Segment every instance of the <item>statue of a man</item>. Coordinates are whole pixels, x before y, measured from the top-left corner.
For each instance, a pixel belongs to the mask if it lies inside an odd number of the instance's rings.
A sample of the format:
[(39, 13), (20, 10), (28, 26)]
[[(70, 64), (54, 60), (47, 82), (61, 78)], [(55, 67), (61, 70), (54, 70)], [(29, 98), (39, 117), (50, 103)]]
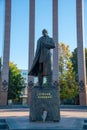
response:
[(39, 85), (42, 86), (43, 82), (43, 77), (45, 76), (47, 80), (47, 83), (50, 84), (51, 84), (52, 80), (52, 76), (51, 63), (51, 54), (50, 49), (51, 49), (55, 48), (55, 44), (53, 39), (48, 36), (48, 33), (46, 29), (44, 29), (43, 28), (42, 33), (43, 36), (39, 38), (39, 40), (37, 42), (37, 46), (36, 53), (34, 58), (33, 63), (29, 72), (28, 75), (37, 76), (38, 76)]

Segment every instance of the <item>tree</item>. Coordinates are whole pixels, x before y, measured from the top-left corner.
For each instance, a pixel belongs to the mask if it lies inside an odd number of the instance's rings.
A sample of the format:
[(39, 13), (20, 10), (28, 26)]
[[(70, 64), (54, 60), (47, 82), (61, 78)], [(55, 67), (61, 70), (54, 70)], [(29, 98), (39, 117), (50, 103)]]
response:
[(1, 56), (0, 58), (0, 74), (1, 72)]
[(61, 99), (74, 99), (78, 94), (78, 84), (75, 80), (75, 73), (73, 71), (72, 63), (68, 61), (67, 64), (67, 70), (65, 71), (64, 72), (60, 77), (60, 95)]
[[(77, 49), (76, 47), (72, 53), (71, 59), (73, 67), (75, 74), (75, 78), (77, 82), (78, 80), (78, 64), (77, 53)], [(86, 67), (87, 68), (87, 48), (85, 48), (85, 55)], [(87, 69), (86, 70), (86, 77), (87, 75)]]
[(76, 47), (72, 53), (71, 61), (72, 61), (73, 68), (76, 73), (78, 73), (78, 67), (77, 54), (77, 49)]
[(85, 48), (85, 56), (86, 68), (86, 78), (87, 76), (87, 48)]
[(8, 89), (9, 87), (8, 92), (8, 99), (13, 99), (18, 100), (20, 97), (21, 91), (23, 87), (23, 79), (20, 73), (20, 71), (17, 67), (13, 62), (10, 62), (9, 67), (9, 85)]
[(1, 86), (1, 56), (0, 58), (0, 88)]
[(69, 46), (65, 45), (64, 43), (60, 43), (59, 46), (59, 78), (60, 92), (60, 97), (62, 100), (65, 99), (74, 99), (78, 94), (78, 84), (75, 80), (75, 72), (73, 68), (72, 63), (70, 57), (71, 59), (72, 54), (70, 53)]
[(66, 62), (70, 59), (71, 55), (70, 51), (69, 50), (69, 46), (64, 44), (64, 43), (61, 42), (59, 45), (59, 50), (58, 48), (59, 54), (59, 69), (60, 75), (63, 73), (66, 67)]

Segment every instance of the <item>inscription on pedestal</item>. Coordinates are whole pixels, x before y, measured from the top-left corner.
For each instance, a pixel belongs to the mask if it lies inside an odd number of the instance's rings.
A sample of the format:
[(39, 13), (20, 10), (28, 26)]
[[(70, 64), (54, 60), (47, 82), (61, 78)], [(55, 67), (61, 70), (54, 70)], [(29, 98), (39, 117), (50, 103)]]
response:
[(52, 94), (50, 93), (38, 93), (37, 96), (38, 99), (48, 99), (52, 98)]

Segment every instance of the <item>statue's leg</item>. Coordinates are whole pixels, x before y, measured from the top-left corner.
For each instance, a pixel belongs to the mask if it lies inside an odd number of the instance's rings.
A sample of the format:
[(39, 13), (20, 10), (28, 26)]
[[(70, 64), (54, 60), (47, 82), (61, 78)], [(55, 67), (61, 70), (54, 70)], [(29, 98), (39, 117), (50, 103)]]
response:
[(39, 66), (39, 72), (38, 77), (39, 85), (42, 86), (43, 82), (43, 63), (40, 63)]
[(39, 82), (39, 86), (42, 86), (43, 82), (43, 77), (40, 73), (38, 77)]
[(46, 76), (47, 84), (50, 85), (52, 84), (52, 73), (51, 66), (51, 62), (49, 62), (48, 67), (48, 75)]
[(50, 85), (52, 84), (52, 74), (48, 74), (50, 75), (46, 76), (47, 84)]

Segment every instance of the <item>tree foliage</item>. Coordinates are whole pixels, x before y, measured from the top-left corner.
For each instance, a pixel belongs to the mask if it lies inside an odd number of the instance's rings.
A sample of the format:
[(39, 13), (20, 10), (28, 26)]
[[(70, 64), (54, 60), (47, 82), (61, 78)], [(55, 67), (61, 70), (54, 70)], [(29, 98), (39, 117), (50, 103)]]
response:
[(64, 71), (65, 70), (67, 61), (70, 59), (71, 53), (69, 51), (69, 46), (68, 46), (61, 42), (59, 45), (59, 51), (58, 49), (59, 53), (59, 71), (61, 75)]
[(78, 73), (78, 67), (77, 54), (77, 49), (76, 47), (72, 53), (71, 61), (72, 61), (73, 68), (76, 73)]
[(65, 71), (64, 72), (60, 77), (60, 95), (61, 99), (74, 99), (78, 94), (78, 84), (75, 80), (75, 73), (73, 72), (72, 63), (71, 62), (67, 62), (67, 70)]
[(87, 48), (85, 48), (85, 56), (86, 68), (86, 78), (87, 76)]
[(10, 62), (9, 67), (9, 84), (8, 95), (8, 99), (14, 99), (18, 100), (20, 96), (22, 88), (23, 88), (23, 82), (22, 75), (21, 77), (20, 71), (17, 67), (13, 62)]
[(1, 56), (0, 58), (0, 86), (1, 84)]
[(59, 46), (59, 77), (60, 91), (60, 98), (63, 99), (74, 99), (78, 94), (78, 84), (75, 80), (75, 71), (74, 71), (72, 63), (70, 57), (71, 59), (72, 54), (70, 53), (69, 46), (65, 45), (64, 43), (60, 43)]
[[(77, 49), (76, 47), (72, 53), (72, 55), (71, 59), (73, 67), (75, 74), (75, 78), (78, 82), (78, 64), (77, 53)], [(87, 68), (87, 48), (85, 48), (85, 55), (86, 67)], [(86, 77), (87, 75), (87, 69), (86, 70)]]
[(0, 74), (1, 72), (1, 56), (0, 58)]

